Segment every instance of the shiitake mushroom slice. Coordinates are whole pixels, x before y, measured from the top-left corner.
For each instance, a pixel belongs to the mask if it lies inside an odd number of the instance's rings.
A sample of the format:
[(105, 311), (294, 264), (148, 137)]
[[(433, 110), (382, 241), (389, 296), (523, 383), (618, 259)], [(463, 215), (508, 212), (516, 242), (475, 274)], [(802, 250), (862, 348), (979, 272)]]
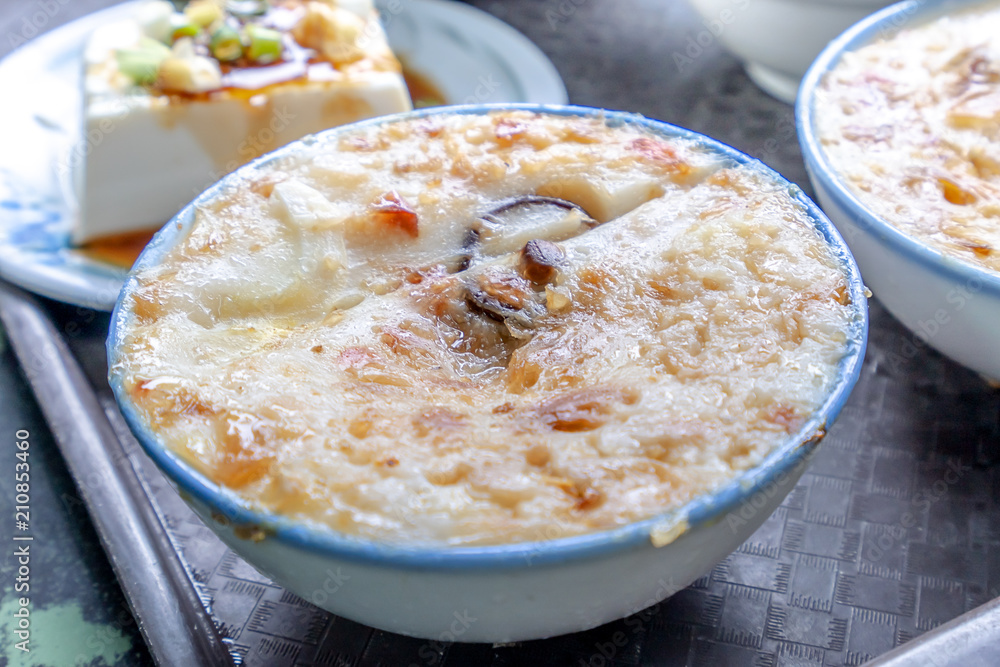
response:
[(530, 281), (522, 277), (507, 267), (494, 267), (482, 273), (466, 283), (464, 298), (466, 305), (473, 311), (506, 325), (510, 334), (516, 338), (526, 338), (525, 331), (534, 327), (536, 320), (547, 313), (544, 303), (534, 289)]
[(521, 251), (531, 240), (560, 241), (569, 239), (599, 224), (581, 206), (563, 199), (538, 195), (524, 195), (504, 201), (489, 211), (479, 216), (469, 228), (463, 241), (463, 247), (457, 263), (457, 271), (467, 270), (476, 259), (497, 257)]
[(532, 331), (546, 314), (544, 286), (555, 278), (565, 258), (564, 252), (555, 242), (571, 238), (599, 224), (581, 207), (567, 200), (537, 195), (526, 195), (505, 201), (477, 218), (466, 232), (456, 268), (457, 272), (465, 271), (477, 262), (509, 255), (512, 261), (484, 267), (467, 275), (461, 282), (447, 316), (450, 324), (463, 332), (473, 348), (480, 351), (503, 349), (502, 357), (508, 358), (512, 351), (532, 337)]
[(565, 253), (562, 248), (555, 243), (544, 239), (534, 239), (527, 242), (519, 254), (517, 268), (521, 276), (537, 287), (546, 285), (555, 279), (559, 266), (565, 261)]

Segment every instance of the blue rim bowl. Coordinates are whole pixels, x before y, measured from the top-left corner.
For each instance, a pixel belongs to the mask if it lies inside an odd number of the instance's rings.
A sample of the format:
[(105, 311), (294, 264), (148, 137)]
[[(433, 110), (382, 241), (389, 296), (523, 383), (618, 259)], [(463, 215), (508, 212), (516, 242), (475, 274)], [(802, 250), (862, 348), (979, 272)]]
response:
[[(717, 521), (749, 501), (756, 494), (787, 477), (804, 462), (843, 407), (858, 378), (866, 346), (868, 327), (868, 313), (864, 284), (849, 249), (834, 226), (802, 191), (759, 161), (713, 139), (679, 127), (626, 112), (563, 105), (499, 104), (433, 108), (382, 117), (334, 128), (293, 143), (252, 161), (214, 184), (181, 211), (155, 235), (130, 272), (113, 311), (107, 345), (110, 384), (123, 415), (142, 447), (181, 492), (201, 502), (235, 525), (252, 525), (262, 528), (268, 537), (292, 547), (352, 562), (362, 562), (409, 570), (494, 570), (573, 562), (649, 545), (651, 530), (686, 518), (689, 532)], [(718, 488), (676, 509), (614, 529), (553, 540), (473, 547), (425, 546), (399, 546), (341, 534), (323, 526), (304, 523), (254, 508), (233, 492), (210, 481), (162, 443), (141, 418), (115, 370), (126, 325), (132, 315), (130, 296), (136, 288), (136, 272), (155, 266), (192, 226), (196, 207), (205, 204), (259, 168), (289, 156), (307, 145), (334, 141), (339, 135), (360, 128), (441, 114), (482, 114), (497, 110), (525, 110), (554, 115), (604, 118), (611, 126), (632, 125), (665, 137), (692, 141), (738, 164), (748, 165), (788, 186), (790, 194), (805, 210), (842, 265), (847, 278), (854, 315), (835, 385), (821, 406), (801, 428), (761, 462)]]

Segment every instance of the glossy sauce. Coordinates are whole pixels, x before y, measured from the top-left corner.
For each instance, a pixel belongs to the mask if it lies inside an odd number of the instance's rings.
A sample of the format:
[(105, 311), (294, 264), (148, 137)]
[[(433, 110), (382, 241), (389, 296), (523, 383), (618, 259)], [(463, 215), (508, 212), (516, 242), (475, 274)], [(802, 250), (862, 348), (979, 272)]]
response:
[(298, 46), (285, 34), (285, 58), (273, 64), (265, 66), (240, 65), (236, 66), (224, 65), (222, 69), (222, 89), (237, 89), (255, 91), (273, 85), (306, 78), (311, 60), (310, 56), (311, 52)]
[[(256, 94), (271, 86), (292, 82), (299, 79), (305, 81), (312, 65), (321, 64), (330, 65), (312, 50), (300, 46), (290, 33), (305, 11), (302, 6), (292, 7), (271, 7), (266, 15), (252, 22), (263, 27), (270, 28), (282, 33), (283, 52), (281, 60), (265, 65), (257, 64), (243, 57), (231, 63), (219, 62), (222, 73), (222, 82), (219, 89), (203, 93), (190, 94), (173, 92), (165, 93), (154, 88), (153, 92), (186, 99), (207, 100), (221, 91), (246, 91)], [(211, 58), (211, 54), (203, 44), (195, 47), (201, 55)], [(230, 25), (237, 27), (242, 23), (229, 18)]]
[(444, 96), (428, 77), (411, 69), (407, 64), (403, 61), (403, 76), (409, 92), (414, 108), (422, 108), (445, 105), (447, 103)]
[(135, 262), (139, 255), (154, 235), (157, 230), (139, 232), (109, 236), (89, 243), (72, 251), (94, 260), (124, 268), (130, 268)]

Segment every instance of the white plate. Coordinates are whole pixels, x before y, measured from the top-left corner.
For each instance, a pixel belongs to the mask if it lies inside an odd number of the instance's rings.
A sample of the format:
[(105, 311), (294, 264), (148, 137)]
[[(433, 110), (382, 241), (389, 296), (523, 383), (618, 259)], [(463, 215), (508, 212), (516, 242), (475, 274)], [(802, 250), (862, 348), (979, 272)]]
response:
[[(86, 307), (110, 311), (116, 301), (126, 271), (83, 255), (69, 246), (69, 233), (74, 214), (67, 194), (73, 168), (80, 159), (80, 53), (86, 37), (97, 25), (119, 19), (133, 11), (135, 2), (106, 9), (63, 26), (28, 43), (0, 62), (0, 90), (22, 91), (17, 105), (0, 105), (0, 188), (0, 277), (45, 296)], [(448, 0), (387, 0), (379, 3), (391, 45), (404, 61), (438, 88), (450, 103), (507, 102), (566, 103), (567, 92), (553, 65), (538, 48), (516, 30), (480, 10)]]

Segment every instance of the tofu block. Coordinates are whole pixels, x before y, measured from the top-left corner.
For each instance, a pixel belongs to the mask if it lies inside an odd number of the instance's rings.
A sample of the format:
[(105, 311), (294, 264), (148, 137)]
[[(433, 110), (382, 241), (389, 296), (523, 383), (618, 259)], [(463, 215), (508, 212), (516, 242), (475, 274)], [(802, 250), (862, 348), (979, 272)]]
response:
[(148, 2), (138, 6), (134, 18), (103, 26), (94, 32), (85, 47), (83, 137), (75, 180), (80, 203), (79, 218), (71, 238), (76, 243), (158, 228), (209, 185), (246, 162), (305, 135), (370, 117), (410, 110), (411, 103), (399, 63), (390, 50), (370, 0), (260, 2), (260, 15), (234, 16), (214, 0), (194, 0), (181, 15), (168, 2)]

